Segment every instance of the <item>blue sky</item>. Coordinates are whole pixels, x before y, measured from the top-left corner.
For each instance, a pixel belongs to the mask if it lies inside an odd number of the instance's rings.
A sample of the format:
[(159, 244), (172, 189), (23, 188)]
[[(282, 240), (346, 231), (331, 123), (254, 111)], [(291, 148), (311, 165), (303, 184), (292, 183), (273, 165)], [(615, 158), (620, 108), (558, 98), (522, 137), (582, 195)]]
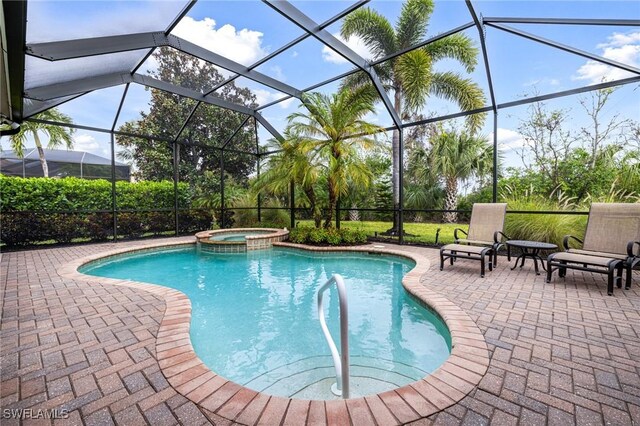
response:
[[(487, 28), (488, 52), (497, 101), (508, 102), (536, 92), (543, 94), (595, 83), (604, 78), (623, 78), (629, 75), (578, 56), (532, 42), (493, 28)], [(248, 66), (301, 34), (302, 30), (259, 1), (204, 1), (200, 0), (173, 32), (177, 35), (229, 57)], [(28, 43), (158, 30), (163, 30), (182, 7), (185, 2), (162, 1), (106, 1), (30, 1), (29, 6)], [(511, 25), (523, 30), (640, 68), (640, 28), (543, 25)], [(640, 3), (636, 1), (474, 1), (477, 14), (485, 16), (640, 19)], [(257, 68), (262, 72), (301, 89), (348, 70), (351, 65), (313, 39), (309, 38)], [(33, 85), (62, 81), (78, 72), (87, 72), (93, 75), (122, 68), (127, 70), (136, 60), (136, 54), (124, 53), (105, 58), (97, 57), (72, 63), (56, 63), (56, 72), (51, 72), (51, 64), (29, 57), (27, 65), (27, 82)], [(124, 87), (117, 87), (97, 91), (62, 105), (60, 109), (71, 116), (77, 124), (110, 128)], [(437, 1), (428, 32), (432, 36), (470, 21), (470, 15), (463, 0)], [(511, 149), (521, 143), (517, 129), (519, 120), (526, 116), (526, 106), (500, 113), (498, 136), (509, 165), (520, 165)], [(617, 113), (624, 118), (640, 120), (640, 90), (637, 85), (629, 85), (615, 92), (605, 113), (610, 116)], [(317, 22), (322, 22), (350, 5), (348, 1), (303, 1), (292, 3)], [(119, 123), (139, 117), (140, 112), (148, 109), (149, 93), (139, 86), (131, 85)], [(109, 135), (92, 132), (76, 131), (76, 148), (108, 157)], [(298, 101), (290, 100), (263, 110), (263, 114), (280, 131), (286, 124), (286, 116), (297, 109)], [(482, 62), (469, 76), (453, 61), (441, 61), (435, 66), (438, 71), (456, 71), (478, 83), (488, 95), (488, 86)], [(549, 102), (549, 107), (569, 109), (573, 125), (578, 128), (585, 123), (585, 115), (581, 112), (578, 95), (573, 97)], [(395, 23), (403, 2), (373, 0), (368, 5)], [(282, 94), (246, 79), (237, 82), (251, 88), (261, 104), (280, 98)], [(422, 113), (440, 115), (458, 112), (458, 106), (432, 97)], [(393, 124), (380, 103), (376, 115), (369, 118), (384, 127)], [(370, 57), (366, 47), (352, 39), (348, 44), (362, 56)], [(335, 92), (339, 82), (317, 89), (326, 93)], [(339, 34), (341, 24), (340, 20), (327, 28), (332, 34)], [(464, 32), (478, 43), (477, 30), (472, 28)], [(492, 121), (488, 119), (483, 132), (491, 137)], [(142, 66), (145, 71), (154, 69), (154, 62), (150, 60)], [(260, 139), (265, 142), (269, 135), (261, 128)]]

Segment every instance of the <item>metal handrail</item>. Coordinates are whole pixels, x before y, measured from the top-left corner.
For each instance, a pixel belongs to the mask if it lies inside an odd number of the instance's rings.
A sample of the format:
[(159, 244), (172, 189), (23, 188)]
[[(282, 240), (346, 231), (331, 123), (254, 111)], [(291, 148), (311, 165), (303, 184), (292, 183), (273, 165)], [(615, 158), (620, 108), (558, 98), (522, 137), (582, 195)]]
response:
[[(317, 293), (317, 301), (318, 315), (321, 327), (330, 349), (332, 356), (336, 372), (336, 383), (331, 388), (333, 393), (346, 399), (349, 398), (349, 356), (348, 333), (348, 306), (346, 288), (342, 276), (338, 274), (334, 274), (324, 285), (320, 287)], [(340, 355), (326, 323), (323, 306), (323, 294), (332, 284), (336, 285), (338, 292), (340, 312), (340, 337), (342, 354)]]

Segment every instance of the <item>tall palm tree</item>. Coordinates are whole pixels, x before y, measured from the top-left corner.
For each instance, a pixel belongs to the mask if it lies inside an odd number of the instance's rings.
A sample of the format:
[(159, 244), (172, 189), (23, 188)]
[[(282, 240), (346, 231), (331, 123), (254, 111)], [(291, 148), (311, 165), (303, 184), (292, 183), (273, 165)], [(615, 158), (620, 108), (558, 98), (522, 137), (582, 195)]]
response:
[(291, 182), (301, 187), (306, 197), (317, 229), (321, 226), (322, 214), (318, 203), (316, 187), (322, 172), (321, 165), (314, 161), (311, 154), (312, 146), (293, 133), (289, 127), (284, 131), (284, 139), (280, 141), (274, 138), (269, 141), (270, 150), (279, 151), (275, 154), (270, 156), (267, 170), (255, 181), (254, 187), (257, 191), (266, 190), (274, 194), (286, 194), (289, 189)]
[[(38, 153), (44, 176), (49, 177), (48, 167), (40, 137), (40, 133), (48, 136), (49, 141), (47, 147), (53, 149), (63, 144), (69, 149), (73, 149), (73, 141), (72, 136), (75, 130), (70, 128), (30, 121), (24, 121), (20, 127), (20, 131), (16, 134), (11, 136), (10, 142), (12, 149), (19, 158), (23, 158), (24, 154), (25, 144), (30, 136), (33, 137)], [(72, 119), (67, 115), (53, 108), (36, 115), (33, 117), (42, 120), (52, 121), (69, 124), (72, 123)]]
[[(439, 72), (432, 70), (435, 62), (448, 58), (457, 60), (469, 74), (473, 71), (477, 63), (478, 50), (471, 39), (462, 34), (455, 34), (442, 39), (378, 65), (375, 69), (386, 89), (394, 94), (394, 108), (400, 117), (405, 117), (425, 105), (429, 96), (435, 96), (456, 102), (463, 110), (471, 110), (484, 106), (485, 101), (482, 89), (470, 79), (466, 79), (453, 72)], [(434, 8), (434, 0), (407, 0), (404, 4), (395, 27), (383, 16), (373, 9), (367, 8), (359, 9), (346, 16), (341, 29), (341, 35), (347, 40), (354, 35), (360, 37), (372, 53), (375, 60), (417, 44), (425, 39), (428, 23)], [(399, 131), (394, 129), (392, 143), (392, 185), (395, 209), (399, 207), (399, 139)], [(347, 79), (345, 85), (350, 86), (371, 85), (365, 73), (359, 73)], [(471, 132), (475, 132), (485, 119), (483, 114), (469, 116), (467, 120)], [(398, 233), (398, 215), (394, 215), (394, 227), (389, 233)]]
[[(458, 186), (459, 181), (466, 180), (474, 177), (481, 178), (492, 170), (492, 152), (493, 148), (486, 137), (480, 137), (467, 133), (459, 133), (452, 131), (445, 131), (433, 138), (429, 157), (430, 171), (441, 177), (444, 181), (445, 191), (445, 197), (444, 210), (455, 210), (457, 206)], [(457, 212), (445, 212), (442, 221), (451, 223), (457, 221)]]
[(303, 99), (303, 104), (307, 112), (295, 112), (288, 117), (290, 131), (311, 147), (310, 154), (326, 167), (328, 202), (328, 208), (326, 212), (324, 226), (330, 227), (339, 197), (347, 194), (350, 182), (362, 188), (368, 187), (371, 183), (373, 175), (366, 165), (362, 154), (363, 150), (377, 148), (376, 133), (383, 131), (381, 127), (364, 121), (365, 114), (374, 113), (373, 96), (368, 88), (353, 89), (345, 89), (329, 96), (318, 93), (307, 94)]

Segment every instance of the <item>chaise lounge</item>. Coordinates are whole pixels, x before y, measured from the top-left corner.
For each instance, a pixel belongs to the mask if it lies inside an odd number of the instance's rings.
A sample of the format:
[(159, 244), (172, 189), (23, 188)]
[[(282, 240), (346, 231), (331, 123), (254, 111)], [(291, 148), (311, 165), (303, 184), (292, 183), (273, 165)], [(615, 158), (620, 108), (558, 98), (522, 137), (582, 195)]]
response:
[[(455, 259), (466, 259), (481, 260), (481, 277), (484, 277), (487, 260), (490, 272), (497, 263), (497, 251), (503, 246), (502, 237), (506, 237), (503, 232), (507, 203), (474, 203), (468, 233), (458, 227), (454, 231), (455, 243), (443, 246), (440, 250), (440, 270), (443, 270), (446, 258), (450, 260), (452, 266)], [(465, 234), (465, 238), (460, 238), (459, 233)], [(510, 261), (510, 253), (508, 248), (508, 256)]]
[[(593, 203), (590, 209), (584, 241), (574, 236), (564, 236), (563, 244), (565, 251), (549, 255), (546, 282), (550, 282), (554, 271), (558, 270), (559, 277), (566, 277), (566, 269), (571, 269), (608, 274), (608, 295), (613, 295), (614, 281), (620, 289), (622, 285), (622, 273), (626, 268), (626, 289), (630, 289), (632, 278), (633, 268), (640, 263), (640, 203)], [(581, 248), (571, 248), (570, 243), (571, 239), (583, 244)]]

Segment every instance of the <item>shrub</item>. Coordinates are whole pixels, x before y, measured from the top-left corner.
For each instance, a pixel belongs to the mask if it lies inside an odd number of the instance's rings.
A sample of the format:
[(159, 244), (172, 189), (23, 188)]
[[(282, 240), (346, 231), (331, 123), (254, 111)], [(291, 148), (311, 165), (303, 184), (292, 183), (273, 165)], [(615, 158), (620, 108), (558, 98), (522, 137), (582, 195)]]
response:
[(308, 241), (309, 243), (320, 244), (326, 242), (327, 232), (324, 228), (313, 228), (309, 233), (308, 237)]
[(293, 243), (302, 244), (306, 243), (308, 239), (310, 232), (312, 228), (304, 227), (299, 227), (290, 231), (289, 236), (289, 241)]
[[(512, 239), (528, 240), (554, 243), (560, 247), (564, 235), (572, 235), (582, 238), (585, 230), (587, 217), (579, 215), (547, 214), (520, 214), (514, 213), (506, 215), (505, 228), (505, 233)], [(508, 204), (508, 210), (533, 211), (561, 211), (574, 212), (574, 205), (566, 199), (561, 197), (557, 199), (545, 199), (539, 196), (525, 194), (522, 198), (511, 197), (505, 200)]]
[(347, 234), (344, 232), (339, 232), (341, 231), (334, 228), (330, 228), (326, 233), (325, 240), (329, 245), (340, 245), (343, 241), (343, 234)]
[(346, 245), (362, 244), (367, 242), (367, 237), (366, 233), (360, 230), (348, 229), (338, 229), (332, 228), (326, 229), (320, 228), (320, 229), (305, 227), (299, 227), (290, 231), (289, 238), (290, 242), (301, 244), (322, 245), (328, 244), (333, 246)]

